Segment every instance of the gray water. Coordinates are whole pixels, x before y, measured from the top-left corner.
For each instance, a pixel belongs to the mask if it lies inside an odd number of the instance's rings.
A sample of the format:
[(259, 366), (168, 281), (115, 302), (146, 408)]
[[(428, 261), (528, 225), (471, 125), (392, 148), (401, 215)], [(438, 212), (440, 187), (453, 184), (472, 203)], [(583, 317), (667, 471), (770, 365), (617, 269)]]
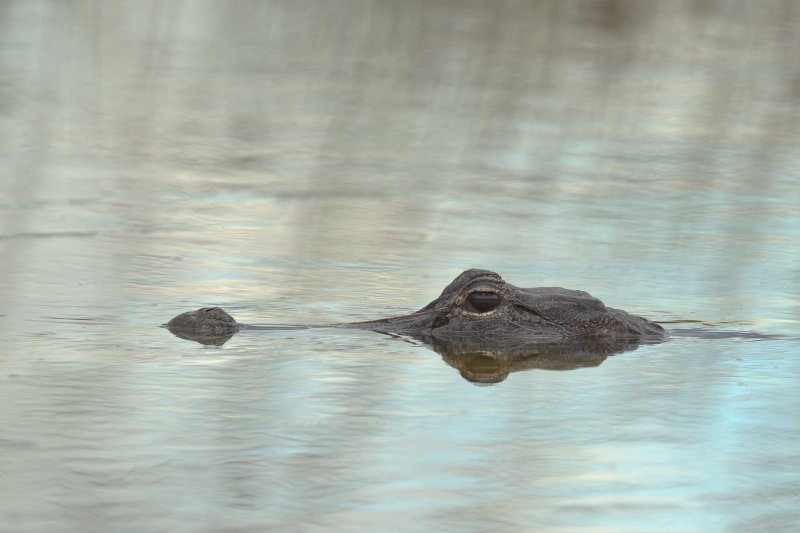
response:
[[(0, 530), (5, 531), (788, 531), (800, 528), (800, 8), (794, 1), (730, 2), (313, 1), (257, 2), (2, 2), (0, 10)], [(158, 326), (179, 312), (219, 304), (245, 324), (326, 324), (400, 314), (425, 306), (456, 274), (469, 267), (489, 268), (517, 286), (561, 286), (589, 291), (607, 303), (688, 332), (573, 370), (521, 369), (493, 386), (477, 386), (425, 344), (357, 330), (248, 330), (217, 347), (181, 340)]]

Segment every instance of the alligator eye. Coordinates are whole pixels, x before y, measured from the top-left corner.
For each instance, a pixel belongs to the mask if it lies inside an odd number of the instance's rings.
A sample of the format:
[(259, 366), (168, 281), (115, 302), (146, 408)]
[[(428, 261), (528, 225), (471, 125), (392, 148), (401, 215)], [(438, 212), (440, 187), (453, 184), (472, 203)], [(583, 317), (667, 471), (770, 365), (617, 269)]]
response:
[(467, 301), (472, 308), (479, 313), (483, 313), (491, 311), (500, 305), (500, 298), (495, 292), (474, 292), (467, 297)]

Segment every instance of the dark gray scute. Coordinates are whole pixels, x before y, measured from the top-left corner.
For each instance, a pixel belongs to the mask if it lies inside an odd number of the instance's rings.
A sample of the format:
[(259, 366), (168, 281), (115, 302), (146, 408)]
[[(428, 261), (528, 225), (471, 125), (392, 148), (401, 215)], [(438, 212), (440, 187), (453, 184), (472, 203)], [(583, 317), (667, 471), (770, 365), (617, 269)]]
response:
[(234, 318), (220, 307), (208, 307), (198, 309), (194, 311), (185, 312), (178, 315), (165, 324), (165, 327), (178, 337), (210, 345), (222, 345), (241, 328)]

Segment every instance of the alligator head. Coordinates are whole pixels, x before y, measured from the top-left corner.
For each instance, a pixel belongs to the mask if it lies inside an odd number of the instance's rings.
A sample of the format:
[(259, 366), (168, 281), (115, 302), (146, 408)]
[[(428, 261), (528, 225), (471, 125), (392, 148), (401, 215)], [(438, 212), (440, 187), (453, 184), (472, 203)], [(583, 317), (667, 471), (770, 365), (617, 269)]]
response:
[(601, 301), (582, 291), (552, 287), (538, 288), (519, 288), (504, 281), (497, 273), (479, 269), (470, 269), (459, 275), (447, 286), (439, 297), (415, 313), (401, 316), (357, 323), (349, 325), (381, 332), (408, 335), (432, 344), (436, 343), (491, 348), (509, 348), (535, 344), (583, 340), (603, 340), (615, 345), (630, 343), (650, 342), (663, 339), (665, 333), (662, 327), (641, 317), (628, 314), (624, 311), (606, 307)]

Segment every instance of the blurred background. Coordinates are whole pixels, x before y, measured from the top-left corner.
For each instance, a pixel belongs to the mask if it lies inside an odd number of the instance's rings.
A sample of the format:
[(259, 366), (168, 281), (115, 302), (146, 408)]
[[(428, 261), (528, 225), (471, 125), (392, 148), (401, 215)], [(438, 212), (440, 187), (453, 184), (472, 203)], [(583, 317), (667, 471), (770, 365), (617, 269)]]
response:
[[(65, 281), (96, 274), (120, 286), (159, 278), (169, 287), (202, 276), (227, 284), (220, 296), (250, 281), (261, 287), (299, 278), (310, 286), (330, 287), (332, 275), (380, 291), (389, 279), (413, 290), (412, 302), (420, 303), (461, 270), (473, 266), (495, 269), (520, 285), (576, 285), (632, 291), (665, 312), (683, 315), (700, 300), (725, 299), (720, 314), (738, 294), (751, 306), (769, 306), (772, 317), (797, 320), (800, 139), (800, 6), (794, 1), (736, 2), (688, 1), (666, 3), (606, 0), (576, 2), (472, 1), (291, 1), (213, 2), (3, 2), (0, 8), (0, 88), (2, 288), (14, 303), (41, 298), (46, 277), (60, 293)], [(57, 239), (58, 269), (47, 273), (32, 249), (41, 238)], [(180, 270), (162, 264), (175, 256), (192, 260)], [(767, 313), (747, 307), (737, 319), (765, 318)], [(81, 272), (69, 272), (79, 248)], [(115, 297), (94, 284), (99, 299)]]
[[(198, 513), (212, 528), (361, 527), (414, 527), (506, 529), (575, 527), (592, 515), (601, 530), (711, 530), (795, 529), (800, 478), (785, 465), (796, 465), (800, 372), (797, 356), (800, 287), (800, 1), (477, 0), (57, 1), (0, 1), (0, 391), (0, 470), (6, 483), (0, 518), (9, 531), (191, 528)], [(562, 373), (520, 372), (496, 387), (474, 388), (426, 348), (356, 333), (241, 334), (216, 350), (181, 341), (156, 327), (180, 311), (221, 304), (242, 322), (327, 323), (375, 318), (421, 308), (463, 269), (491, 268), (518, 286), (562, 286), (589, 291), (611, 305), (660, 321), (693, 321), (710, 330), (756, 332), (766, 342), (678, 340), (612, 358), (597, 368)]]

